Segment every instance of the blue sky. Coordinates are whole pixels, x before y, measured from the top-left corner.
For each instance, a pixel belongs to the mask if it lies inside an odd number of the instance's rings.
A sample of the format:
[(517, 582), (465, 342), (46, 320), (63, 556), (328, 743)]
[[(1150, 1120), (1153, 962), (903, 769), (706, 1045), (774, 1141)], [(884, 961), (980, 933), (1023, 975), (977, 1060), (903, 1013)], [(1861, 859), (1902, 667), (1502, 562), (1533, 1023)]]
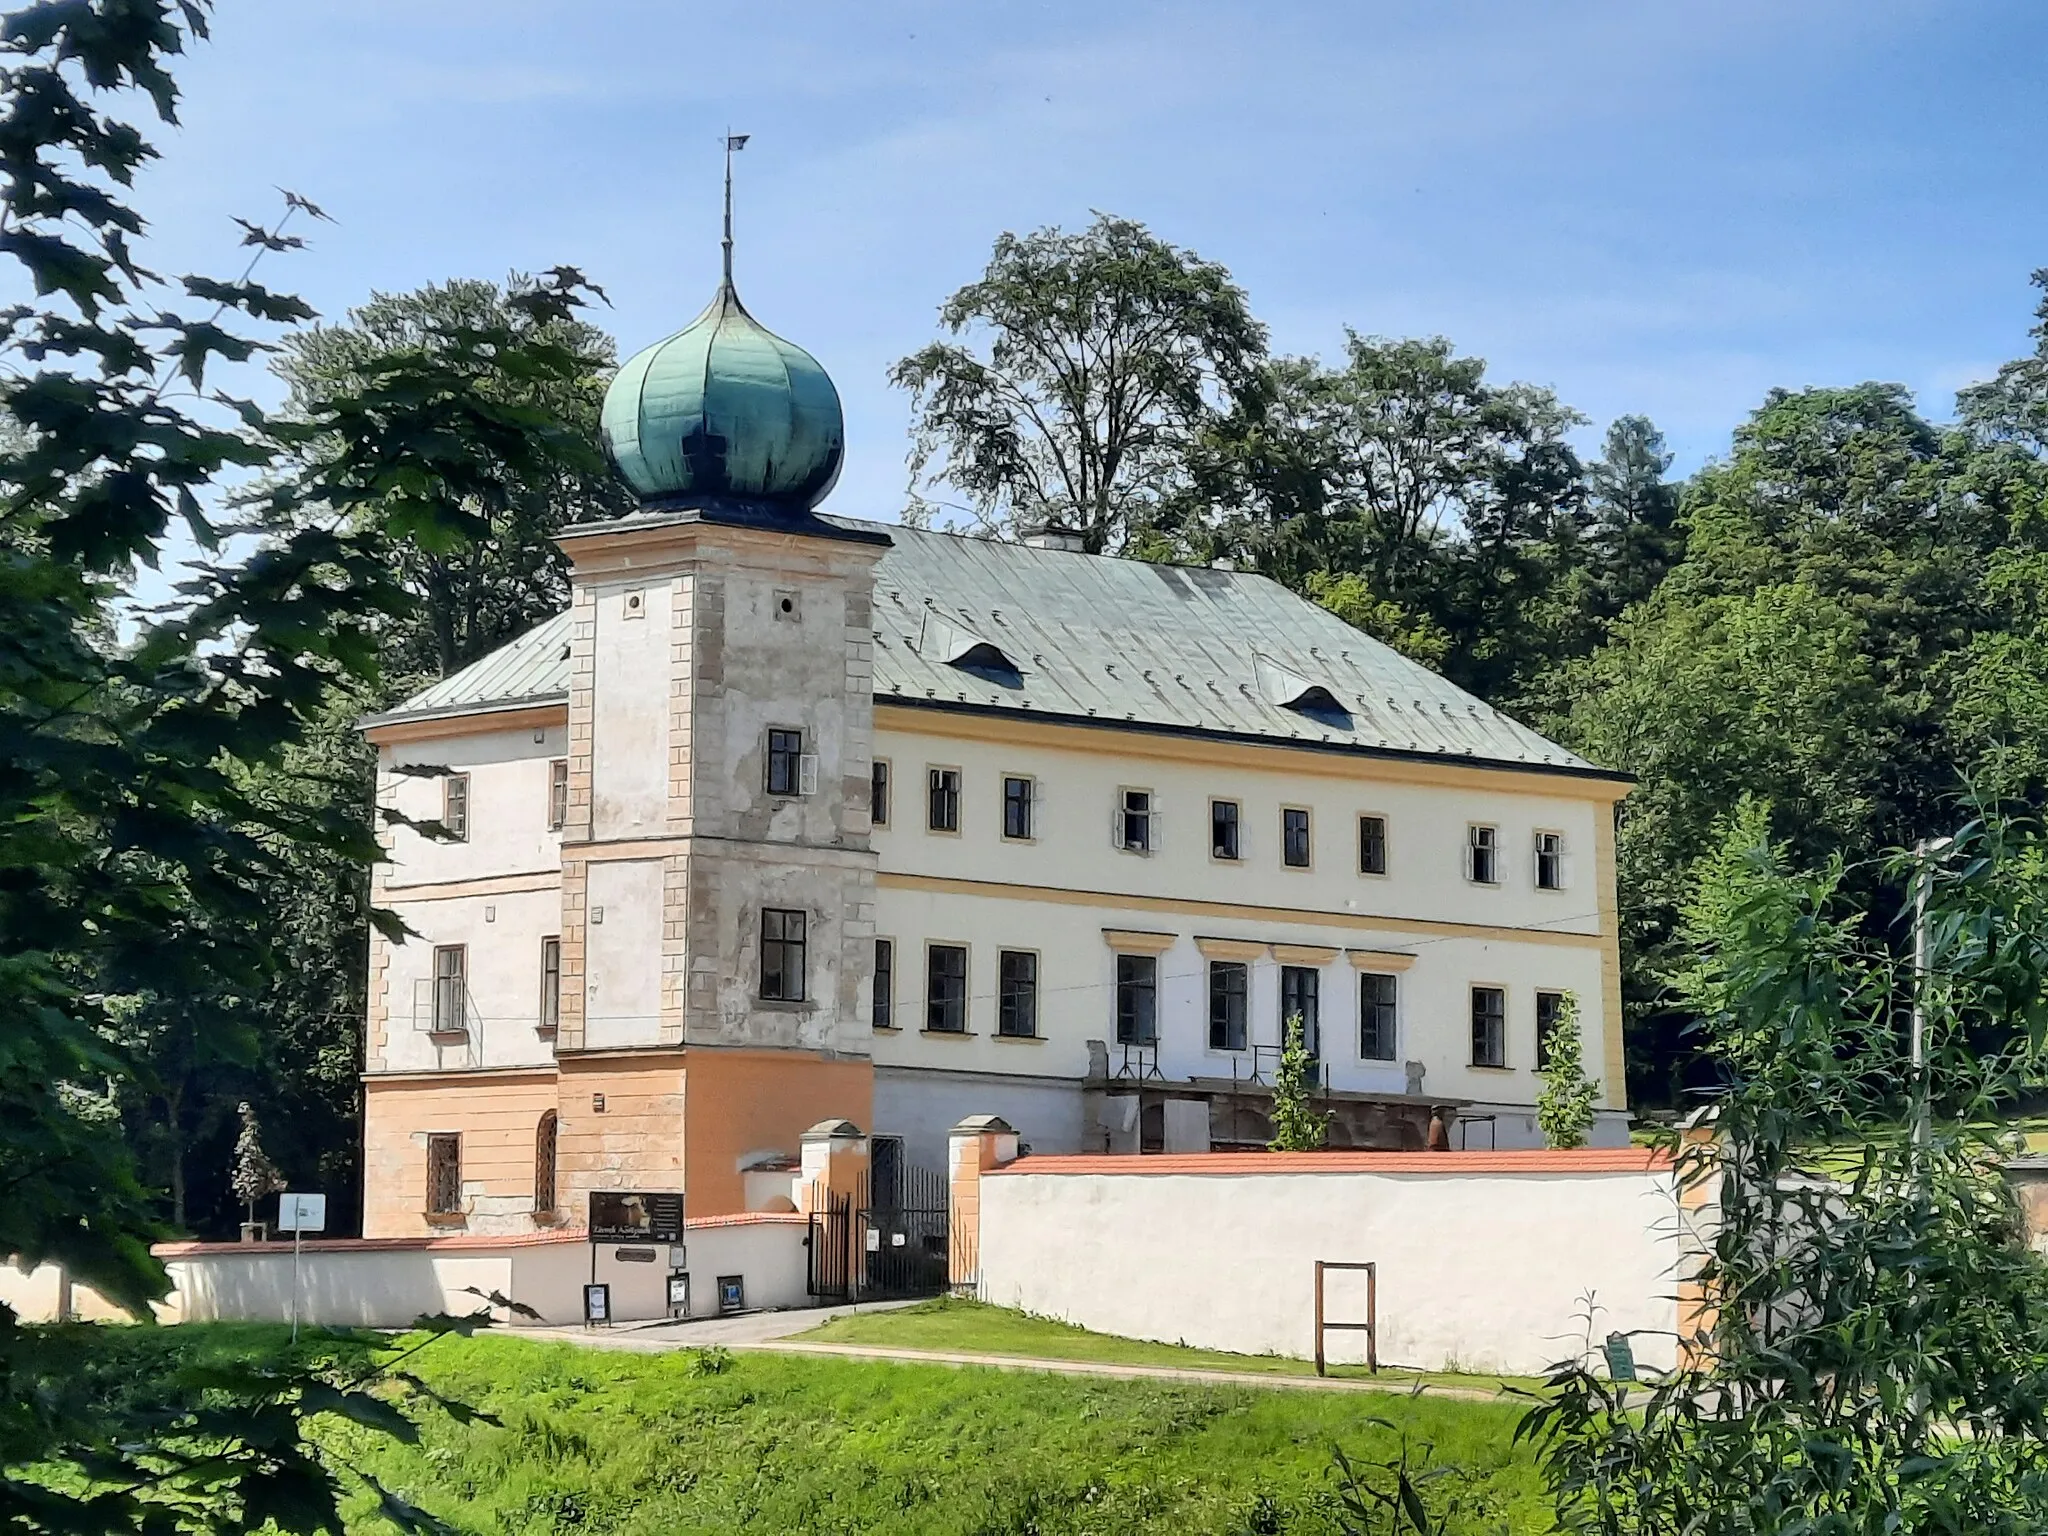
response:
[(846, 398), (850, 455), (832, 510), (889, 518), (903, 503), (907, 410), (883, 370), (932, 334), (937, 302), (982, 267), (993, 235), (1115, 211), (1230, 267), (1284, 351), (1335, 353), (1345, 325), (1384, 335), (1443, 333), (1506, 377), (1547, 383), (1596, 422), (1640, 410), (1664, 427), (1685, 469), (1725, 449), (1730, 430), (1771, 386), (1896, 379), (1945, 416), (1954, 390), (2027, 347), (2031, 269), (2048, 264), (2048, 7), (2035, 3), (1445, 3), (1003, 3), (527, 3), (523, 0), (221, 0), (214, 36), (184, 67), (185, 125), (141, 190), (159, 268), (223, 271), (237, 263), (229, 215), (268, 212), (280, 184), (321, 202), (339, 221), (264, 275), (335, 317), (374, 290), (572, 262), (608, 289), (615, 307), (602, 317), (627, 354), (691, 318), (717, 276), (718, 138), (727, 125), (754, 136), (740, 163), (739, 287), (759, 319), (818, 355)]

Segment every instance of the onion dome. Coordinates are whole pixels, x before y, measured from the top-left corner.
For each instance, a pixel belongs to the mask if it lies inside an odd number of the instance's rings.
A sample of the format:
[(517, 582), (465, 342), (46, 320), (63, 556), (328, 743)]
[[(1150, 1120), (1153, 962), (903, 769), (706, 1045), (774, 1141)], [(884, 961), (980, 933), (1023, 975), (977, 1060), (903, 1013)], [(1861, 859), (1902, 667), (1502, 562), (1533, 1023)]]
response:
[(601, 414), (602, 443), (613, 466), (645, 505), (661, 507), (738, 503), (805, 513), (824, 498), (838, 478), (844, 453), (844, 420), (837, 390), (814, 357), (763, 328), (744, 308), (728, 276), (707, 308), (683, 330), (635, 354), (619, 371), (607, 390)]

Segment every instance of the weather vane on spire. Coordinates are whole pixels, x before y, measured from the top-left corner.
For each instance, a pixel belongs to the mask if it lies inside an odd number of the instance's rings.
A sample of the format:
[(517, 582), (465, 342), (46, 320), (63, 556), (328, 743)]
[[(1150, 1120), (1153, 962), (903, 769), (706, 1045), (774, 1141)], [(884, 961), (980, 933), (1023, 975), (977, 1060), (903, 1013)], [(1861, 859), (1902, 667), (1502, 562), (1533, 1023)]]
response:
[(732, 157), (735, 152), (744, 149), (750, 136), (746, 134), (733, 134), (728, 132), (724, 139), (725, 150), (724, 222), (722, 243), (724, 279), (726, 286), (732, 286), (733, 272), (732, 183)]

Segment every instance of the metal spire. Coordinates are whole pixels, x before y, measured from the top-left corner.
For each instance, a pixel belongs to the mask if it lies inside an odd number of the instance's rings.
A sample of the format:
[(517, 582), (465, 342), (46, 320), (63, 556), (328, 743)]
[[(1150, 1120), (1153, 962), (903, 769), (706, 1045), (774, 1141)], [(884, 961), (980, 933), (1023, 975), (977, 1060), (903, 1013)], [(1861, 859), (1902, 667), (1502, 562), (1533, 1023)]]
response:
[(746, 134), (735, 135), (728, 132), (725, 138), (724, 218), (722, 247), (724, 284), (731, 289), (733, 281), (732, 165), (734, 151), (743, 150), (750, 136)]

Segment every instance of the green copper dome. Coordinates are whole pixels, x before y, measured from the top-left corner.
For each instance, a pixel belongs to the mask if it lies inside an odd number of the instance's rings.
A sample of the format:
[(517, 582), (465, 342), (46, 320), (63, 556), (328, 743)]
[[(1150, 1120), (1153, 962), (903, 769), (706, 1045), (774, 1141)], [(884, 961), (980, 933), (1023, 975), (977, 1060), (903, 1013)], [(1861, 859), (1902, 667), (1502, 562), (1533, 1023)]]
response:
[(828, 375), (810, 354), (767, 331), (746, 312), (728, 278), (707, 308), (684, 330), (635, 354), (618, 372), (607, 391), (601, 415), (602, 441), (612, 464), (644, 503), (737, 502), (806, 511), (823, 499), (838, 477), (845, 445), (840, 399)]

